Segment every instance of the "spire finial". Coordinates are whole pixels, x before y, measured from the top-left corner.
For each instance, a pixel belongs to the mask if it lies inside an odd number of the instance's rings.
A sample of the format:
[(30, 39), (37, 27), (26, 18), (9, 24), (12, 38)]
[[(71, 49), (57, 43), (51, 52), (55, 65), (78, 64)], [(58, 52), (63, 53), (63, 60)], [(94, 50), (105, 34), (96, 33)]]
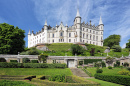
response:
[(32, 34), (30, 32), (30, 28), (28, 34), (28, 35)]
[(77, 7), (77, 12), (76, 17), (80, 17), (79, 10)]
[(47, 25), (47, 20), (45, 20), (45, 24), (43, 25)]
[(103, 24), (101, 16), (100, 17), (99, 25), (102, 24)]

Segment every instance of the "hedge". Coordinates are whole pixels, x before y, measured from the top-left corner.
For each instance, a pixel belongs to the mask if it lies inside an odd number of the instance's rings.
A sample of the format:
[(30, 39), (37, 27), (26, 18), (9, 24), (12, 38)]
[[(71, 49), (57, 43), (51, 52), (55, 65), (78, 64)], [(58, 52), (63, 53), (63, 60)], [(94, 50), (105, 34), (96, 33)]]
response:
[(15, 63), (17, 62), (13, 63), (14, 62), (10, 63), (4, 62), (0, 62), (0, 68), (65, 68), (68, 66), (65, 64), (60, 64), (58, 63), (54, 64), (40, 63)]
[(98, 79), (106, 81), (115, 83), (120, 84), (127, 86), (130, 86), (130, 76), (118, 75), (112, 75), (98, 74), (97, 73), (93, 76), (97, 79)]
[(10, 62), (19, 62), (16, 60), (10, 60)]
[(84, 59), (84, 64), (93, 63), (93, 62), (102, 61), (102, 59)]

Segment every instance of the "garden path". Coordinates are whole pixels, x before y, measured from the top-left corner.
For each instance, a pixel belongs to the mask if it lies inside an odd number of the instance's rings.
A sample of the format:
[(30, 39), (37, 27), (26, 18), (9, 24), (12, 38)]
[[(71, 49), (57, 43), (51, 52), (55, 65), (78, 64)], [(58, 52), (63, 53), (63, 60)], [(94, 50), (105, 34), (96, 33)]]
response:
[(95, 78), (93, 77), (89, 77), (89, 75), (88, 75), (80, 68), (70, 68), (73, 74), (74, 75), (85, 78)]

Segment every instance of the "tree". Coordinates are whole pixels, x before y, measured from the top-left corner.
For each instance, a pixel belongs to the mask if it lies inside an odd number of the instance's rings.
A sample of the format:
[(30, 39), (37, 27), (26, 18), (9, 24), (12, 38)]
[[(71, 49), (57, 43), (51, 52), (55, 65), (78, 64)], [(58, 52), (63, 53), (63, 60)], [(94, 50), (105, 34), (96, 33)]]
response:
[(45, 62), (46, 64), (46, 60), (48, 56), (47, 54), (41, 54), (38, 56), (38, 60), (40, 61), (40, 64), (42, 60), (44, 64)]
[(126, 48), (130, 48), (130, 43), (130, 39), (128, 40), (129, 42), (127, 43), (126, 44)]
[(20, 52), (24, 50), (25, 44), (24, 37), (26, 36), (24, 35), (25, 31), (24, 30), (17, 28), (19, 27), (15, 27), (12, 25), (8, 25), (10, 24), (2, 23), (4, 24), (0, 24), (0, 53), (3, 54), (18, 54), (18, 52)]
[(75, 54), (79, 55), (84, 53), (84, 51), (83, 47), (77, 44), (72, 44), (71, 47), (72, 54), (75, 55)]
[(103, 46), (109, 46), (110, 48), (114, 45), (119, 45), (119, 44), (121, 37), (120, 35), (114, 35), (116, 34), (112, 35), (111, 35), (105, 39), (104, 38), (104, 42)]

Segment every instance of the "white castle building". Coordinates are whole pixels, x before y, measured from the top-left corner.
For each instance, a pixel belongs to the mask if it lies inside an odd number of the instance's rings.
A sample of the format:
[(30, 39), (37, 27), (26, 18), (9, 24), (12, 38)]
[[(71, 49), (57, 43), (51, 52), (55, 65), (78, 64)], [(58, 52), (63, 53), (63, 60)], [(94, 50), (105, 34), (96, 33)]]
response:
[(47, 21), (45, 21), (45, 23), (41, 31), (35, 33), (37, 34), (34, 34), (33, 30), (31, 34), (29, 29), (28, 38), (28, 48), (35, 46), (38, 44), (51, 43), (85, 43), (92, 44), (100, 46), (103, 46), (103, 37), (104, 25), (100, 16), (99, 25), (97, 26), (91, 24), (91, 20), (90, 19), (90, 23), (86, 23), (85, 25), (85, 22), (81, 23), (81, 17), (78, 9), (77, 12), (76, 16), (74, 20), (74, 24), (68, 28), (67, 23), (65, 27), (61, 21), (61, 24), (59, 25), (55, 24), (57, 25), (54, 27), (52, 27), (47, 25)]

